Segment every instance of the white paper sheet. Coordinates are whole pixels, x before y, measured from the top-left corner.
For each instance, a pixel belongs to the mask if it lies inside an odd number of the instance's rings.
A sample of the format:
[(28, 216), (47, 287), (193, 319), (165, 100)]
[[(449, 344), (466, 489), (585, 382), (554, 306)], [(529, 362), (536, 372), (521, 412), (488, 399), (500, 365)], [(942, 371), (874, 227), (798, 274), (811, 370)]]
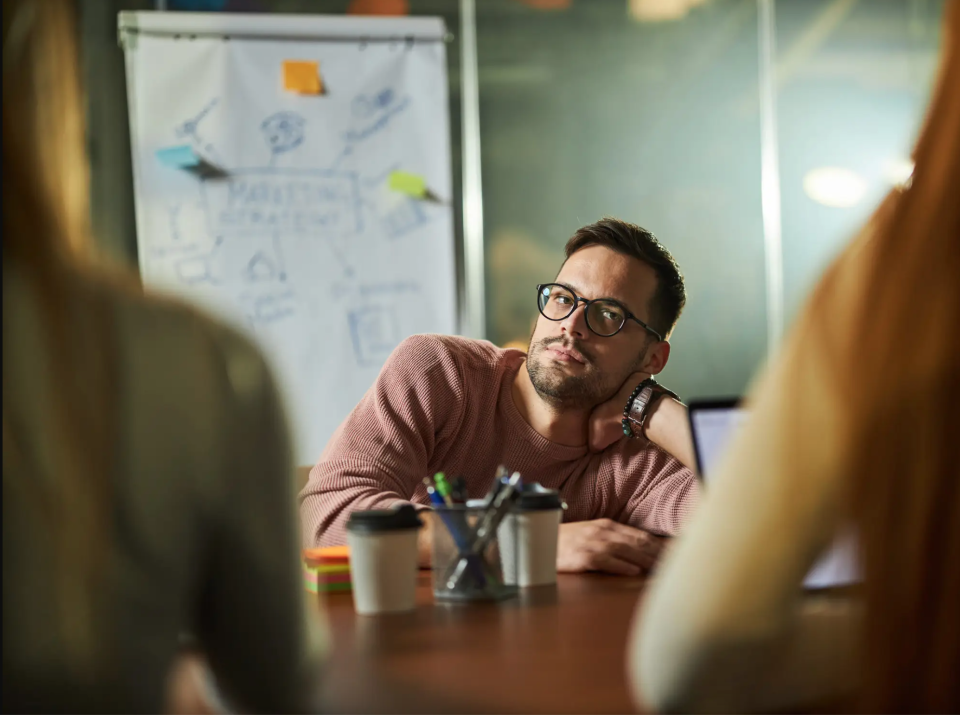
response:
[[(381, 19), (311, 16), (226, 15), (215, 13), (124, 13), (121, 19), (127, 63), (140, 264), (145, 286), (178, 294), (249, 332), (268, 354), (292, 415), (299, 463), (314, 463), (334, 430), (372, 384), (387, 355), (407, 335), (427, 332), (454, 333), (457, 312), (446, 64), (442, 21), (428, 18)], [(317, 60), (325, 94), (299, 95), (282, 89), (283, 60)], [(208, 164), (224, 173), (207, 175), (166, 165), (155, 155), (158, 150), (187, 144)], [(417, 200), (388, 189), (388, 175), (397, 170), (421, 175), (435, 200)]]

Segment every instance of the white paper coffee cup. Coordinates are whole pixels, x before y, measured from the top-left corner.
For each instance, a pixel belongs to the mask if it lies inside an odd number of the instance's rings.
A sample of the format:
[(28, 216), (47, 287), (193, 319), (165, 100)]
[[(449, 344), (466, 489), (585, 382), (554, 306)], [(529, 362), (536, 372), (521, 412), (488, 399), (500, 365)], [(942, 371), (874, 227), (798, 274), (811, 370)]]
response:
[(561, 501), (557, 492), (539, 489), (533, 498), (522, 495), (517, 507), (505, 517), (498, 530), (498, 538), (504, 583), (524, 587), (555, 584), (557, 580), (556, 564), (559, 529), (562, 517)]
[(399, 509), (358, 512), (352, 514), (347, 526), (347, 538), (350, 549), (350, 562), (353, 598), (356, 611), (363, 615), (409, 611), (415, 608), (418, 561), (418, 535), (421, 522), (412, 506), (403, 504)]

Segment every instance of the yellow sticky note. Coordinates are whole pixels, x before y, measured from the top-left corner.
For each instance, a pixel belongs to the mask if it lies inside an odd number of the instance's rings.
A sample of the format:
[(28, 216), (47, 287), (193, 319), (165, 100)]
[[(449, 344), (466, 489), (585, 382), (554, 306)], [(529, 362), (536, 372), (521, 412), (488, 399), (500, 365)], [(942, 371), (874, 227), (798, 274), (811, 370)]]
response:
[(319, 61), (285, 60), (283, 64), (283, 85), (285, 90), (303, 94), (321, 94), (323, 90), (322, 83), (319, 72)]
[(400, 171), (394, 171), (389, 176), (389, 189), (406, 194), (415, 198), (424, 198), (426, 195), (426, 183), (424, 178), (418, 175)]
[(309, 567), (314, 573), (323, 575), (351, 573), (351, 568), (349, 564), (332, 564), (328, 565), (309, 566)]

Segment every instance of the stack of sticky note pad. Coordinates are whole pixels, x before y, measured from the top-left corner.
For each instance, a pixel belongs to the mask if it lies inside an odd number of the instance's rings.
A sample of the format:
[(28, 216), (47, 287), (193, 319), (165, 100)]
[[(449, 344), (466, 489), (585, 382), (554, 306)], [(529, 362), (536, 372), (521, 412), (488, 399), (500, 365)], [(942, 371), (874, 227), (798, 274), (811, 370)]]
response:
[(349, 548), (345, 546), (307, 549), (303, 551), (304, 576), (306, 589), (313, 593), (351, 591), (351, 577), (349, 557)]

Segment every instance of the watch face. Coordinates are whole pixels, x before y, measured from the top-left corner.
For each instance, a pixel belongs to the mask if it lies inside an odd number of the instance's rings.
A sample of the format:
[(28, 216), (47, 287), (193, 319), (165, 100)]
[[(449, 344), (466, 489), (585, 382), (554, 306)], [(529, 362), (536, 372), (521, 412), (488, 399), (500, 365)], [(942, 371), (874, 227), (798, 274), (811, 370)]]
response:
[(631, 407), (631, 412), (637, 414), (642, 414), (652, 395), (653, 390), (649, 386), (644, 388), (634, 400)]

